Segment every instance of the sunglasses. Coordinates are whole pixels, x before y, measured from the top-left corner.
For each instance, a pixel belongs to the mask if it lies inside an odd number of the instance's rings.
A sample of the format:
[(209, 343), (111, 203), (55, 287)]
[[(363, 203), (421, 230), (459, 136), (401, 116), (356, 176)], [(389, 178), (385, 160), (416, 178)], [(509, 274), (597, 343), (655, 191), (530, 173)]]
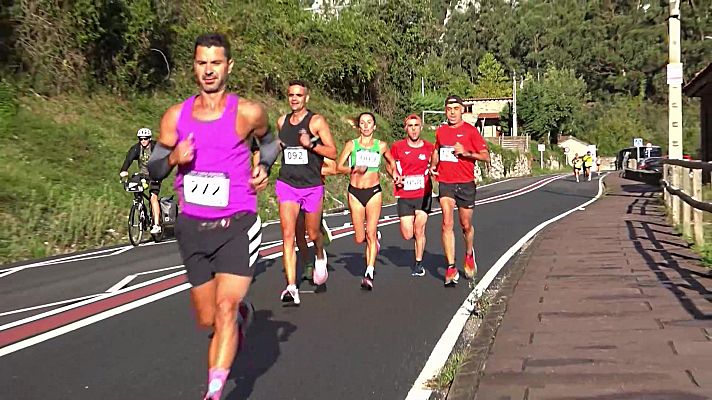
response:
[(142, 137), (138, 139), (141, 141), (147, 141), (151, 139), (147, 137), (146, 137)]

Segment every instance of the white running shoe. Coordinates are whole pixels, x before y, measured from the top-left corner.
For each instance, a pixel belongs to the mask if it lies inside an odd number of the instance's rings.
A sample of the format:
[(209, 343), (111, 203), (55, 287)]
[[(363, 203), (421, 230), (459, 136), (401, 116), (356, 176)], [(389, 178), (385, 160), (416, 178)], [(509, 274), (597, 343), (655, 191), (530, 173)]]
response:
[(318, 286), (323, 284), (327, 282), (328, 277), (327, 260), (327, 255), (325, 250), (323, 250), (323, 259), (319, 259), (315, 257), (314, 267), (315, 266), (313, 277), (314, 284)]
[(300, 303), (299, 293), (298, 288), (294, 285), (288, 285), (286, 289), (282, 291), (281, 296), (281, 301), (286, 303), (289, 302), (293, 303), (295, 305), (299, 305)]
[(161, 233), (162, 229), (160, 225), (153, 225), (150, 231), (151, 234), (157, 234)]

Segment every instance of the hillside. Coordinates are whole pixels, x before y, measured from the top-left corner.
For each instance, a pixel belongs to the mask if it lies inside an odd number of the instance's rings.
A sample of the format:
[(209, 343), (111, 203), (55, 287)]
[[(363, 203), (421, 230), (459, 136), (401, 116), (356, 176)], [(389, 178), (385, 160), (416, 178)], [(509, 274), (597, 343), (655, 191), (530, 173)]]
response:
[[(75, 95), (47, 97), (37, 95), (21, 96), (15, 100), (16, 108), (13, 116), (3, 118), (5, 129), (0, 129), (0, 200), (0, 263), (32, 257), (38, 257), (65, 251), (117, 243), (126, 243), (126, 219), (132, 198), (118, 181), (118, 172), (127, 150), (135, 141), (135, 131), (144, 125), (156, 132), (161, 115), (168, 106), (180, 99), (159, 96), (124, 99), (106, 93), (90, 97)], [(344, 120), (353, 117), (365, 109), (323, 99), (321, 95), (315, 94), (310, 106), (314, 111), (324, 114), (330, 124), (339, 148), (357, 133)], [(326, 207), (335, 207), (345, 200), (347, 182), (343, 176), (328, 179)], [(271, 185), (260, 197), (260, 214), (264, 220), (277, 218), (274, 190)], [(270, 97), (258, 97), (268, 108), (271, 122), (281, 113), (289, 111), (285, 101)], [(387, 122), (381, 119), (378, 125), (378, 137), (390, 140), (392, 132)], [(173, 175), (162, 187), (162, 195), (173, 195)], [(386, 201), (392, 200), (392, 192), (384, 190)]]

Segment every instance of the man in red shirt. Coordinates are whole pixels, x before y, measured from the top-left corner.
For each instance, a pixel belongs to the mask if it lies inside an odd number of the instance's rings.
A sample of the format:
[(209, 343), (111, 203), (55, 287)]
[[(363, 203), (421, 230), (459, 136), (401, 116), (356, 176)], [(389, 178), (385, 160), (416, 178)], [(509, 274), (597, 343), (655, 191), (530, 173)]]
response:
[(439, 183), (439, 195), (443, 218), (442, 227), (442, 242), (447, 263), (444, 285), (449, 286), (457, 284), (459, 277), (455, 262), (454, 211), (456, 205), (459, 210), (459, 221), (463, 232), (466, 248), (464, 271), (468, 279), (474, 278), (477, 272), (474, 253), (474, 229), (472, 222), (476, 193), (476, 185), (474, 181), (474, 163), (478, 160), (488, 162), (490, 158), (486, 143), (476, 128), (462, 120), (464, 105), (460, 97), (452, 95), (445, 100), (445, 108), (448, 124), (438, 128), (436, 132), (436, 142), (431, 164), (431, 174), (437, 178)]
[(422, 126), (421, 119), (414, 113), (405, 118), (406, 138), (394, 143), (391, 147), (390, 151), (396, 162), (396, 167), (403, 179), (399, 185), (394, 185), (394, 189), (400, 221), (401, 234), (406, 241), (415, 238), (415, 262), (412, 268), (411, 276), (425, 276), (425, 270), (422, 261), (426, 241), (425, 234), (425, 226), (431, 209), (432, 195), (432, 186), (429, 174), (429, 167), (434, 145), (420, 138)]

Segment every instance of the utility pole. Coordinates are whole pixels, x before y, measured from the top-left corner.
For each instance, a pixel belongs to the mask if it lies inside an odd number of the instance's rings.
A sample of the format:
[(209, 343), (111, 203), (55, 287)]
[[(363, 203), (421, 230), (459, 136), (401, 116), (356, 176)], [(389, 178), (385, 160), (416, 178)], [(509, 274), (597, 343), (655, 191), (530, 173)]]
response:
[(683, 154), (682, 139), (682, 97), (683, 67), (681, 61), (680, 5), (680, 0), (669, 0), (669, 62), (667, 66), (667, 82), (669, 86), (669, 144), (668, 155), (670, 159), (682, 159)]
[(517, 99), (516, 95), (517, 91), (516, 70), (514, 73), (513, 80), (513, 111), (512, 132), (512, 136), (516, 137), (517, 136), (518, 136), (517, 113)]

